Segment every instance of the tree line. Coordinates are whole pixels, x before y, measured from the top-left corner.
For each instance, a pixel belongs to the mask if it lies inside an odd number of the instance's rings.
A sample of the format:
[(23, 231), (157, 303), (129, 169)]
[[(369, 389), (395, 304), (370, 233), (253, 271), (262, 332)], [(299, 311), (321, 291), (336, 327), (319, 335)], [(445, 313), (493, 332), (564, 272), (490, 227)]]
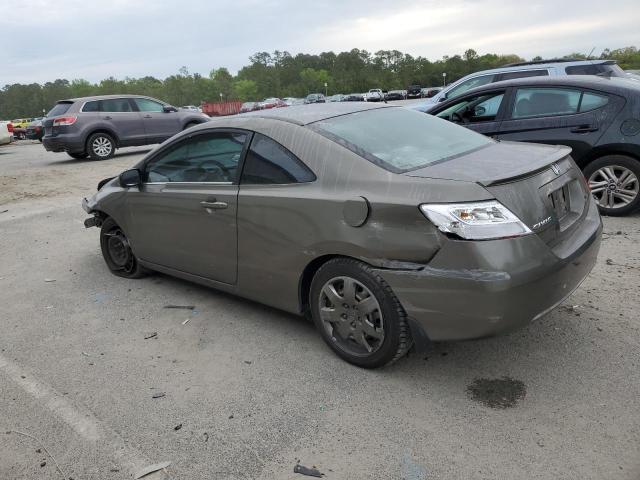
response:
[[(155, 97), (177, 106), (198, 105), (203, 101), (214, 101), (236, 99), (244, 101), (259, 100), (269, 97), (302, 97), (315, 92), (324, 93), (326, 87), (328, 94), (341, 93), (364, 92), (371, 88), (404, 89), (413, 83), (424, 86), (442, 86), (444, 72), (449, 83), (475, 71), (499, 67), (506, 64), (525, 61), (519, 55), (480, 54), (470, 48), (461, 55), (446, 56), (433, 62), (421, 56), (415, 57), (397, 50), (381, 50), (374, 53), (358, 49), (353, 49), (347, 52), (324, 52), (317, 55), (300, 53), (295, 56), (286, 51), (259, 52), (249, 57), (249, 64), (241, 68), (235, 76), (224, 67), (211, 70), (208, 76), (189, 72), (185, 66), (176, 74), (160, 80), (152, 76), (120, 79), (110, 77), (95, 84), (83, 79), (60, 79), (42, 84), (35, 83), (5, 85), (0, 91), (0, 119), (43, 116), (59, 99), (108, 94), (135, 94)], [(613, 50), (605, 49), (599, 58), (616, 60), (623, 69), (640, 69), (640, 52), (635, 46)], [(572, 53), (563, 58), (587, 59), (584, 54)], [(538, 57), (531, 60), (542, 60)]]

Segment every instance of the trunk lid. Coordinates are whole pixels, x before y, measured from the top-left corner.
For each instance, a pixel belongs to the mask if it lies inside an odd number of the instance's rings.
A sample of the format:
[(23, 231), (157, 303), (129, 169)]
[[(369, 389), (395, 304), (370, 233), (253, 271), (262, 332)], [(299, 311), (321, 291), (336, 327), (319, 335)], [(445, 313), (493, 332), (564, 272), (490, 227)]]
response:
[(517, 216), (550, 247), (555, 247), (577, 227), (587, 211), (589, 195), (583, 175), (570, 156), (571, 149), (567, 147), (505, 142), (501, 142), (459, 157), (418, 170), (405, 173), (410, 176), (468, 181), (479, 183)]

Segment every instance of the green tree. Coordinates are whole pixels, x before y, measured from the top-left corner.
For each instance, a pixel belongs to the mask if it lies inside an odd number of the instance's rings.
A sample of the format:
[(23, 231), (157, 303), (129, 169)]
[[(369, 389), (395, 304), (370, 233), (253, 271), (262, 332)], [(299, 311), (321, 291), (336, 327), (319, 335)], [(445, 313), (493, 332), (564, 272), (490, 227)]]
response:
[(233, 91), (235, 98), (245, 101), (251, 100), (255, 101), (258, 97), (258, 90), (256, 82), (249, 80), (236, 80), (233, 84)]

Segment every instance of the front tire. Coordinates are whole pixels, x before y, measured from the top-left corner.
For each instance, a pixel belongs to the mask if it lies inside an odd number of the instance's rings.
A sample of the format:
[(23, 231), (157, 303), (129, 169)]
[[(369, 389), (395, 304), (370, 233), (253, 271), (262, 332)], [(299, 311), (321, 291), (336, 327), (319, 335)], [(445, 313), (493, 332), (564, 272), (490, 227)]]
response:
[(113, 219), (109, 217), (102, 223), (100, 235), (100, 244), (103, 257), (109, 269), (113, 274), (121, 277), (134, 279), (143, 277), (148, 274), (148, 270), (141, 266), (132, 251), (127, 237), (123, 231), (116, 223)]
[(309, 303), (313, 320), (325, 341), (336, 354), (348, 362), (364, 368), (376, 368), (391, 364), (406, 354), (412, 345), (412, 339), (404, 310), (388, 285), (371, 267), (359, 261), (345, 258), (337, 258), (327, 261), (316, 273), (311, 283)]
[(112, 157), (115, 153), (116, 145), (114, 139), (108, 134), (99, 132), (91, 135), (87, 141), (87, 150), (90, 157), (94, 160), (105, 160)]
[(609, 216), (624, 216), (634, 211), (640, 207), (640, 161), (624, 155), (606, 155), (588, 164), (583, 171), (601, 214)]

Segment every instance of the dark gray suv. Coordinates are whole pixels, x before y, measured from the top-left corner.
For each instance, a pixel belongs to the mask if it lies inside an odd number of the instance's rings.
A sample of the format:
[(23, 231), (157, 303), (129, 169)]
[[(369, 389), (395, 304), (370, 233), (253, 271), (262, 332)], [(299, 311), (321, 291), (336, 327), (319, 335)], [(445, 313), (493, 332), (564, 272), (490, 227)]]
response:
[(159, 100), (148, 97), (131, 95), (110, 95), (79, 98), (58, 101), (44, 120), (44, 130), (43, 145), (47, 151), (58, 152), (66, 151), (71, 157), (80, 159), (89, 156), (97, 161), (112, 157), (116, 148), (160, 143), (187, 128), (208, 121), (210, 117), (198, 112), (180, 110)]

